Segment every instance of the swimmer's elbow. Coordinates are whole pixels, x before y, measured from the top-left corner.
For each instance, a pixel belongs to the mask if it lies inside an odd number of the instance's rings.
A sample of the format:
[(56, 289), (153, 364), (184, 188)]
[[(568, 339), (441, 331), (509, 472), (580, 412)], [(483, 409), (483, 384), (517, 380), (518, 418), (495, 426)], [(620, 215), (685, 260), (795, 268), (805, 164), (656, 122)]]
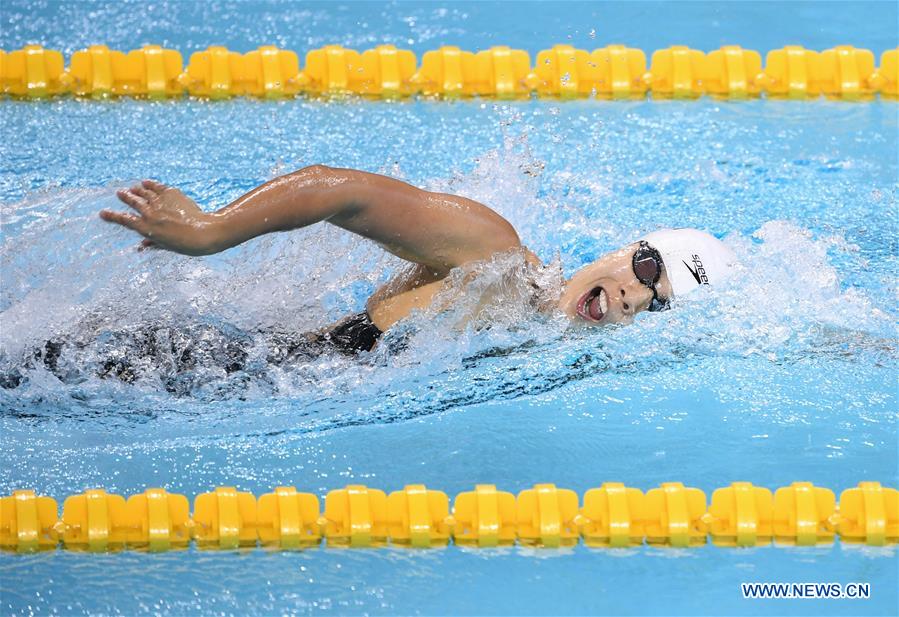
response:
[(336, 178), (340, 170), (321, 164), (313, 164), (299, 169), (289, 174), (290, 177), (301, 180), (312, 180), (327, 181)]

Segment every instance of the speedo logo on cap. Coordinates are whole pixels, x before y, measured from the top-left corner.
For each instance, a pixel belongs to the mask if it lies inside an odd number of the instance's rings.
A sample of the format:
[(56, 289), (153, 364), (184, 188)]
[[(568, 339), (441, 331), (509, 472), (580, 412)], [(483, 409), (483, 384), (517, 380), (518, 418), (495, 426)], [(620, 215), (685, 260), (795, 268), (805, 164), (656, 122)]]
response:
[(708, 285), (709, 283), (707, 275), (702, 263), (701, 258), (696, 254), (691, 255), (693, 266), (692, 267), (684, 261), (682, 262), (690, 272), (696, 281), (698, 285)]

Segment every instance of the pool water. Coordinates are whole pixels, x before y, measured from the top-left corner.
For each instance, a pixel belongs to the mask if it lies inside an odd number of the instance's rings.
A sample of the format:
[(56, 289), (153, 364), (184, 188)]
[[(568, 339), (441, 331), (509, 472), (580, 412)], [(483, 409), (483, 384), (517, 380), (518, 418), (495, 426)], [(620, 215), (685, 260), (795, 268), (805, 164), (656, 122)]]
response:
[[(0, 388), (0, 493), (28, 487), (59, 499), (95, 486), (128, 496), (154, 485), (191, 496), (225, 484), (260, 495), (283, 483), (320, 494), (356, 482), (390, 491), (418, 482), (454, 495), (486, 481), (513, 493), (543, 481), (582, 492), (611, 480), (646, 489), (672, 479), (710, 491), (741, 479), (774, 489), (802, 479), (839, 492), (869, 478), (896, 487), (899, 476), (896, 393), (897, 195), (899, 128), (896, 103), (750, 102), (397, 102), (88, 102), (65, 99), (42, 103), (0, 102), (0, 274), (0, 373), (23, 377), (17, 388)], [(569, 549), (333, 550), (84, 554), (60, 550), (29, 555), (0, 554), (0, 605), (5, 614), (49, 613), (682, 614), (896, 614), (898, 551), (838, 544), (815, 548)], [(209, 209), (219, 207), (263, 181), (311, 163), (360, 168), (477, 199), (508, 217), (531, 250), (566, 273), (658, 227), (696, 226), (720, 236), (740, 256), (740, 275), (721, 287), (683, 299), (669, 312), (640, 315), (632, 326), (584, 332), (529, 308), (512, 258), (486, 263), (456, 310), (412, 317), (388, 334), (382, 346), (358, 359), (327, 356), (296, 365), (269, 366), (254, 327), (312, 330), (361, 309), (368, 294), (403, 265), (371, 244), (325, 226), (269, 236), (208, 259), (135, 251), (136, 237), (99, 221), (97, 210), (116, 206), (115, 190), (147, 176), (178, 186)], [(0, 48), (12, 49), (35, 39), (68, 52), (98, 40), (123, 49), (155, 41), (187, 51), (220, 42), (242, 51), (270, 41), (300, 51), (336, 40), (353, 47), (403, 41), (418, 53), (449, 42), (472, 49), (505, 42), (535, 52), (562, 40), (591, 49), (618, 40), (649, 50), (678, 42), (706, 49), (732, 42), (764, 51), (797, 41), (816, 49), (847, 42), (879, 52), (896, 45), (896, 4), (702, 4), (518, 5), (516, 12), (486, 4), (389, 4), (161, 3), (73, 4), (5, 2), (1, 9)], [(170, 335), (210, 328), (233, 336), (254, 360), (244, 372), (226, 374), (215, 357), (199, 356), (193, 369), (175, 376), (165, 363), (140, 366), (135, 383), (96, 378), (93, 370), (111, 353), (128, 353), (113, 334), (150, 328)], [(870, 600), (743, 600), (740, 582), (870, 582)], [(63, 380), (25, 356), (56, 339), (75, 341), (60, 358)], [(488, 306), (489, 329), (459, 326), (482, 291), (498, 291), (501, 302)], [(559, 283), (548, 268), (546, 286)]]

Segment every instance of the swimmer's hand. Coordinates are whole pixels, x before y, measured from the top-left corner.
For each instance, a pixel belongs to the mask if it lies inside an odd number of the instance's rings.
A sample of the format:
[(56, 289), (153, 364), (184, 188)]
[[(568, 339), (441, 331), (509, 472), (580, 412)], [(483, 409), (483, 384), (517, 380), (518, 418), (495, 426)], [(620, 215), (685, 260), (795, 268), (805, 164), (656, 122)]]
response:
[(141, 184), (117, 192), (118, 198), (133, 209), (136, 213), (121, 212), (103, 209), (99, 214), (104, 221), (118, 224), (133, 230), (145, 237), (140, 248), (159, 248), (194, 256), (211, 254), (217, 252), (212, 237), (212, 215), (202, 211), (195, 202), (176, 189), (152, 180), (144, 180)]

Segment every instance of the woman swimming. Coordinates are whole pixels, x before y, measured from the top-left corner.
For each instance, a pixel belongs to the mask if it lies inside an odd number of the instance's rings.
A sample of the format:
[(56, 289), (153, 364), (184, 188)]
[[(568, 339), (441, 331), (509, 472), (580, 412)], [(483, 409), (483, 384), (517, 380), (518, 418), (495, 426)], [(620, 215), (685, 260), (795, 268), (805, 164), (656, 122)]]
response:
[[(163, 249), (196, 257), (221, 252), (263, 234), (300, 228), (324, 221), (374, 241), (413, 266), (380, 288), (368, 299), (365, 310), (318, 332), (301, 333), (267, 330), (245, 332), (215, 324), (193, 324), (186, 328), (147, 327), (103, 333), (98, 363), (89, 369), (81, 362), (61, 362), (64, 353), (87, 349), (99, 341), (95, 336), (49, 341), (24, 360), (26, 369), (37, 361), (62, 380), (78, 382), (86, 371), (131, 382), (143, 374), (164, 373), (167, 390), (179, 392), (189, 388), (182, 376), (197, 366), (218, 366), (227, 374), (247, 370), (253, 340), (264, 340), (266, 364), (277, 365), (306, 360), (331, 352), (351, 355), (374, 349), (382, 334), (414, 311), (431, 308), (436, 296), (446, 288), (450, 272), (504, 253), (516, 253), (532, 272), (541, 267), (539, 259), (524, 246), (512, 225), (489, 207), (464, 197), (425, 191), (391, 178), (365, 172), (314, 165), (269, 181), (216, 212), (205, 212), (179, 190), (149, 179), (117, 194), (134, 212), (100, 211), (101, 219), (130, 228), (145, 237), (141, 247)], [(547, 300), (534, 276), (529, 283), (535, 294), (530, 303), (541, 310), (560, 310), (578, 325), (628, 324), (637, 312), (666, 310), (673, 298), (726, 277), (734, 258), (729, 249), (712, 235), (693, 229), (658, 231), (601, 257), (579, 271)], [(0, 376), (0, 386), (17, 387), (24, 378), (19, 371)]]
[[(367, 172), (314, 165), (269, 181), (216, 212), (206, 213), (179, 190), (151, 180), (118, 193), (118, 197), (135, 212), (100, 211), (101, 219), (124, 226), (144, 236), (143, 245), (195, 256), (217, 253), (269, 232), (292, 230), (324, 221), (374, 241), (395, 255), (416, 265), (412, 270), (379, 288), (368, 300), (365, 313), (351, 318), (334, 332), (362, 351), (371, 349), (381, 334), (415, 310), (428, 308), (452, 269), (489, 258), (498, 252), (519, 251), (530, 264), (539, 265), (539, 259), (522, 244), (514, 226), (487, 206), (460, 196), (425, 191), (398, 180)], [(665, 310), (675, 296), (725, 278), (734, 260), (732, 253), (723, 243), (707, 233), (691, 229), (658, 231), (600, 258), (578, 271), (565, 285), (555, 305), (574, 322), (587, 325), (603, 325), (630, 322), (637, 312)]]

